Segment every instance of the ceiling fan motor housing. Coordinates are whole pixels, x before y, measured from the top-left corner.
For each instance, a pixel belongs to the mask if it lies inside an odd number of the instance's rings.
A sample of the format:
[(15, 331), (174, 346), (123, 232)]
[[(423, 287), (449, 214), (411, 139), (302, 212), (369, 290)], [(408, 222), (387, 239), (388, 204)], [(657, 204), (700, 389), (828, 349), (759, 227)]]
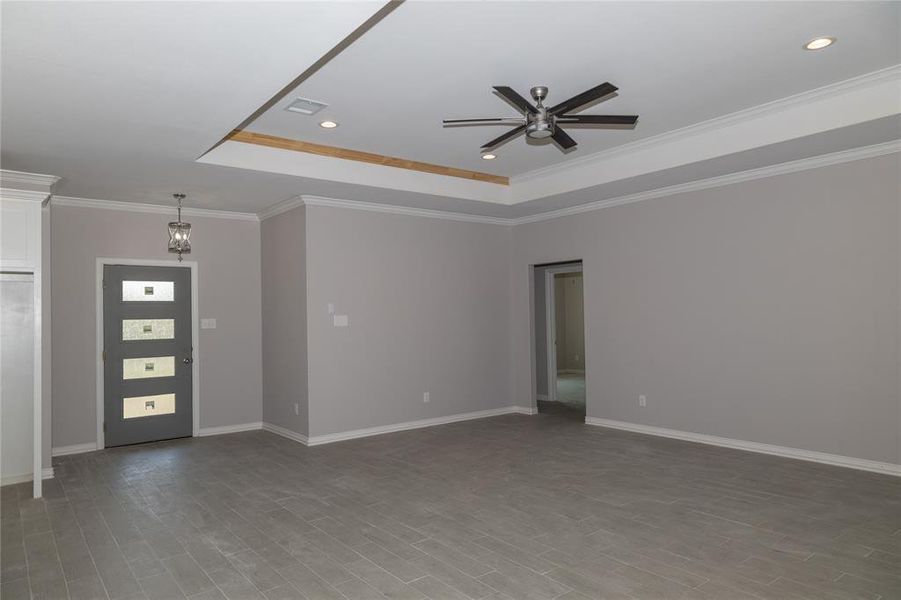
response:
[(528, 115), (528, 124), (526, 128), (526, 134), (529, 138), (536, 139), (542, 139), (550, 137), (554, 134), (554, 122), (553, 117), (549, 117), (546, 108), (540, 107), (535, 114)]

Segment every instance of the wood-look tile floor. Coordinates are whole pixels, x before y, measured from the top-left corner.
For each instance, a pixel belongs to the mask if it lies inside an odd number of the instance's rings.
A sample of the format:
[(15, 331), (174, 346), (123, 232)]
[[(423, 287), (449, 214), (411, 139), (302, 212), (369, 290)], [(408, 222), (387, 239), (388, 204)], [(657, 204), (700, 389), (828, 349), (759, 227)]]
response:
[(310, 448), (262, 431), (159, 443), (54, 459), (56, 479), (47, 482), (45, 500), (30, 500), (28, 484), (2, 489), (2, 598), (95, 599), (383, 599), (472, 599), (697, 598), (860, 599), (901, 598), (901, 479), (862, 472), (592, 427), (552, 415), (511, 415)]

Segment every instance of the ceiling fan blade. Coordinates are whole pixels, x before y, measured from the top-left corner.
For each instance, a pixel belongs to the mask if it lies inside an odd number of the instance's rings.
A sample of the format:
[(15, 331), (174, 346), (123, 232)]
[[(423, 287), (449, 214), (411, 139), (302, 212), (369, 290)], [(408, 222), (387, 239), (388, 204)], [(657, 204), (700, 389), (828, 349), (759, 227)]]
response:
[(619, 124), (626, 125), (634, 125), (638, 119), (638, 115), (575, 115), (571, 116), (560, 116), (556, 117), (556, 123), (577, 124), (606, 124), (615, 125)]
[(522, 118), (483, 118), (481, 119), (446, 119), (442, 121), (443, 124), (448, 125), (460, 125), (499, 124), (514, 124), (519, 125), (526, 121)]
[(575, 110), (597, 99), (608, 95), (616, 91), (618, 88), (608, 82), (604, 83), (575, 96), (549, 109), (548, 113), (552, 115), (563, 114), (570, 111)]
[(481, 149), (493, 148), (524, 132), (526, 128), (526, 124), (523, 124), (482, 145)]
[(551, 138), (563, 149), (566, 150), (572, 148), (578, 144), (560, 127), (555, 127), (555, 131)]
[(529, 102), (514, 90), (512, 88), (505, 86), (495, 86), (492, 88), (508, 101), (518, 108), (524, 113), (529, 114), (533, 114), (537, 113), (537, 109)]

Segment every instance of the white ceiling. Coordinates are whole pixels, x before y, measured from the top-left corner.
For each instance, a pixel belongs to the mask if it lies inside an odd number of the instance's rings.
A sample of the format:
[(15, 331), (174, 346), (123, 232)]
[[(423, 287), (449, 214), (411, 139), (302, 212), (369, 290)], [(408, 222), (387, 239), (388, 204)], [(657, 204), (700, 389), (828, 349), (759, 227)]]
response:
[[(248, 130), (502, 175), (517, 175), (785, 97), (899, 63), (899, 2), (428, 2), (408, 1), (251, 125)], [(520, 116), (513, 108), (492, 93), (492, 85), (510, 85), (527, 99), (532, 85), (548, 85), (550, 106), (607, 80), (620, 87), (618, 96), (583, 110), (584, 114), (638, 114), (641, 118), (634, 130), (569, 129), (580, 146), (566, 155), (553, 144), (529, 145), (522, 136), (498, 148), (495, 161), (480, 160), (479, 147), (511, 126), (441, 128), (441, 118)], [(330, 103), (328, 108), (312, 117), (283, 110), (298, 95)], [(835, 46), (819, 52), (802, 51), (801, 44), (821, 34), (839, 38)], [(317, 124), (325, 118), (340, 122), (340, 127), (326, 131)]]
[(168, 204), (174, 191), (188, 192), (187, 206), (253, 211), (297, 194), (298, 178), (241, 172), (193, 162), (272, 96), (382, 7), (383, 2), (75, 2), (0, 2), (0, 115), (2, 119), (0, 164), (6, 169), (61, 175), (56, 193), (90, 198)]
[[(899, 64), (899, 2), (624, 3), (602, 2), (424, 2), (408, 0), (246, 129), (519, 178), (536, 169), (575, 167), (589, 155), (778, 99)], [(381, 2), (187, 3), (1, 2), (0, 167), (62, 176), (57, 194), (164, 205), (173, 191), (187, 191), (189, 206), (256, 212), (300, 193), (495, 215), (514, 215), (513, 207), (478, 202), (479, 194), (456, 193), (467, 181), (407, 172), (332, 159), (302, 168), (277, 167), (275, 163), (310, 160), (310, 155), (280, 151), (261, 165), (246, 159), (247, 144), (226, 143), (195, 162), (222, 137), (383, 6)], [(529, 146), (520, 138), (501, 147), (494, 162), (479, 160), (477, 147), (503, 130), (496, 127), (441, 129), (441, 118), (515, 115), (514, 110), (490, 92), (491, 85), (510, 85), (525, 95), (532, 84), (550, 85), (552, 104), (607, 79), (621, 88), (619, 96), (586, 110), (585, 114), (641, 114), (634, 131), (575, 130), (579, 149), (564, 156), (555, 146)], [(763, 162), (799, 158), (820, 148), (833, 151), (898, 137), (898, 121), (874, 128), (875, 119), (901, 111), (883, 106), (858, 119), (826, 119), (820, 110), (784, 136), (754, 142), (761, 150), (797, 138), (778, 152), (743, 153), (752, 146), (719, 149), (734, 158), (716, 163), (718, 170), (752, 168)], [(514, 214), (591, 201), (603, 190), (586, 182), (580, 193), (553, 186), (524, 198)], [(330, 103), (329, 108), (312, 118), (281, 110), (297, 94)], [(817, 35), (836, 35), (839, 43), (821, 52), (803, 52), (800, 44)], [(715, 171), (692, 158), (679, 179)], [(326, 117), (341, 122), (339, 129), (323, 130), (316, 124)], [(426, 178), (408, 186), (398, 184), (408, 176)], [(834, 129), (827, 144), (817, 135)], [(624, 183), (647, 184), (624, 176)]]

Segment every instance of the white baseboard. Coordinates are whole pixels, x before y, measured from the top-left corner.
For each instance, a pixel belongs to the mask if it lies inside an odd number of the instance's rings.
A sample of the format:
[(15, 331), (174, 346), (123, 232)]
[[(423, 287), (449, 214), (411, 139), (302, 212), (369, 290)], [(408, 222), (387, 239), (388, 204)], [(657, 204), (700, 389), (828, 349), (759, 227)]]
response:
[(308, 436), (302, 434), (270, 423), (264, 422), (262, 425), (262, 429), (280, 436), (287, 438), (305, 445), (308, 445)]
[(585, 417), (586, 424), (706, 444), (795, 459), (897, 476), (901, 476), (901, 464), (888, 463), (820, 452), (727, 438), (633, 423), (590, 417)]
[(354, 439), (408, 430), (508, 414), (521, 414), (532, 415), (537, 413), (534, 408), (521, 406), (509, 406), (499, 408), (405, 422), (389, 425), (314, 436), (306, 436), (290, 430), (268, 423), (263, 423), (263, 429), (293, 440), (308, 446), (313, 446)]
[(434, 426), (451, 423), (509, 414), (533, 414), (531, 407), (512, 406), (464, 413), (453, 415), (418, 420), (377, 427), (368, 428), (315, 436), (309, 438), (307, 445), (312, 446), (389, 433)]
[(213, 427), (203, 427), (198, 430), (197, 437), (201, 437), (250, 431), (263, 429), (263, 422), (252, 422), (250, 423), (246, 423), (233, 425)]
[(97, 450), (96, 442), (89, 442), (91, 443), (78, 444), (52, 448), (51, 454), (53, 457), (90, 452)]
[[(28, 473), (26, 474), (0, 477), (0, 487), (10, 485), (33, 481), (33, 473)], [(48, 467), (42, 469), (42, 479), (46, 480), (54, 477), (53, 467)]]

